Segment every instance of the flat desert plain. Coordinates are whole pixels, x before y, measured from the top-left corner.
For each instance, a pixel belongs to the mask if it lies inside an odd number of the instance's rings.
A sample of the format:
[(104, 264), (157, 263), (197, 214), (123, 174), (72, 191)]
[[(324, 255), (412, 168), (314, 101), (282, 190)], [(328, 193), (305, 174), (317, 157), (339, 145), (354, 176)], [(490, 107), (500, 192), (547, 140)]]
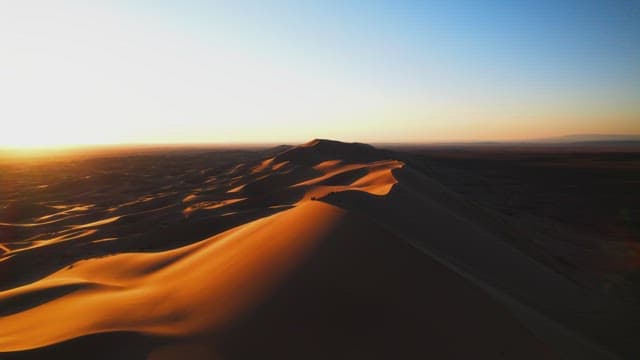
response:
[(0, 359), (86, 358), (91, 359), (599, 359), (637, 358), (639, 352), (640, 226), (640, 151), (634, 146), (476, 147), (377, 146), (317, 139), (301, 145), (266, 148), (219, 148), (197, 147), (117, 150), (22, 158), (0, 158)]

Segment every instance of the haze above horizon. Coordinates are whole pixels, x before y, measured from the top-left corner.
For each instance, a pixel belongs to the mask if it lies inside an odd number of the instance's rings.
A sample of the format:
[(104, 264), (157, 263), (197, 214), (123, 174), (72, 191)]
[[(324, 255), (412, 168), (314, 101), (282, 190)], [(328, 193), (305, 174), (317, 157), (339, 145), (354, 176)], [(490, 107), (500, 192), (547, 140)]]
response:
[(466, 1), (438, 2), (399, 1), (345, 2), (233, 2), (178, 1), (161, 3), (148, 1), (43, 1), (0, 2), (0, 91), (1, 147), (25, 147), (106, 144), (209, 143), (300, 143), (316, 137), (365, 142), (417, 142), (518, 140), (578, 134), (640, 134), (640, 2), (631, 1), (549, 1), (508, 3), (499, 1), (478, 2)]

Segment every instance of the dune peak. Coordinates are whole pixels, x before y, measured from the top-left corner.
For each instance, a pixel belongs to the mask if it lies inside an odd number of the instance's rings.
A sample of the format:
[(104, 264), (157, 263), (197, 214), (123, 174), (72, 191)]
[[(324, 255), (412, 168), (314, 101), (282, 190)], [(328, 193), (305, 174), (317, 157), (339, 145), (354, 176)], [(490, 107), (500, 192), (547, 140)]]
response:
[(323, 161), (339, 159), (346, 163), (361, 162), (369, 162), (377, 160), (390, 159), (388, 152), (383, 150), (377, 149), (371, 145), (360, 143), (347, 143), (334, 140), (320, 139), (315, 139), (304, 144), (286, 150), (279, 154), (274, 158), (274, 162), (290, 161), (292, 163), (307, 165), (314, 165)]

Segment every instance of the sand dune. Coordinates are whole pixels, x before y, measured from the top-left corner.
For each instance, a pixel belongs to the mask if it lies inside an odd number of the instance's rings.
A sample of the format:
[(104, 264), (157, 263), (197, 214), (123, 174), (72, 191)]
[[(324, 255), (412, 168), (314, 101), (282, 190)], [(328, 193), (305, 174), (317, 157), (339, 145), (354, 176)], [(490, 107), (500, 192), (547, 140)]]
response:
[[(2, 351), (14, 351), (46, 346), (85, 335), (109, 332), (134, 332), (166, 339), (169, 345), (160, 346), (159, 354), (168, 346), (197, 346), (188, 338), (212, 337), (196, 345), (213, 352), (233, 357), (270, 351), (276, 356), (302, 356), (309, 350), (294, 343), (322, 341), (323, 345), (311, 358), (349, 354), (371, 357), (419, 354), (445, 356), (517, 356), (521, 358), (537, 358), (550, 355), (545, 346), (529, 334), (507, 311), (469, 283), (373, 225), (348, 215), (344, 210), (319, 202), (310, 201), (295, 208), (239, 227), (187, 247), (156, 254), (125, 254), (83, 261), (32, 284), (3, 292), (0, 297), (4, 315), (0, 320)], [(293, 339), (272, 344), (261, 344), (272, 326)], [(440, 339), (427, 349), (422, 350), (424, 341), (431, 338)], [(455, 339), (469, 339), (466, 348), (456, 346)], [(375, 333), (367, 333), (369, 325), (380, 327)], [(261, 312), (270, 313), (268, 322), (261, 319)], [(252, 350), (242, 349), (242, 344), (257, 346)], [(291, 302), (291, 315), (282, 307)], [(210, 341), (221, 343), (210, 349)], [(490, 323), (491, 333), (483, 332)], [(21, 305), (31, 301), (27, 310)]]
[[(51, 356), (160, 359), (195, 358), (247, 359), (252, 358), (297, 359), (351, 358), (406, 359), (512, 358), (547, 359), (560, 355), (542, 334), (538, 334), (487, 288), (458, 271), (456, 266), (475, 271), (497, 291), (512, 289), (548, 306), (552, 297), (536, 293), (558, 288), (568, 300), (574, 290), (554, 273), (492, 237), (474, 219), (473, 213), (428, 179), (424, 179), (390, 154), (367, 145), (316, 140), (257, 161), (231, 166), (214, 177), (205, 171), (183, 183), (190, 185), (174, 193), (162, 190), (129, 203), (77, 210), (60, 208), (65, 228), (79, 232), (84, 253), (91, 254), (90, 248), (111, 249), (110, 256), (73, 257), (73, 263), (51, 262), (40, 278), (27, 277), (4, 280), (0, 301), (0, 358), (38, 358)], [(41, 241), (37, 236), (21, 247), (6, 243), (0, 256), (0, 269), (25, 269), (31, 259), (58, 254), (53, 246), (72, 246), (75, 232)], [(144, 238), (147, 244), (160, 243), (156, 252), (121, 251), (141, 237), (125, 240), (124, 234), (144, 231), (142, 223), (155, 238)], [(545, 285), (519, 284), (530, 277), (551, 282)], [(209, 232), (215, 232), (184, 246), (180, 237), (196, 237)], [(77, 224), (76, 212), (95, 213)], [(183, 224), (152, 230), (160, 222)], [(496, 264), (485, 258), (494, 250), (498, 255)], [(504, 274), (514, 262), (518, 263), (514, 274)], [(46, 221), (48, 215), (39, 210), (37, 216)]]

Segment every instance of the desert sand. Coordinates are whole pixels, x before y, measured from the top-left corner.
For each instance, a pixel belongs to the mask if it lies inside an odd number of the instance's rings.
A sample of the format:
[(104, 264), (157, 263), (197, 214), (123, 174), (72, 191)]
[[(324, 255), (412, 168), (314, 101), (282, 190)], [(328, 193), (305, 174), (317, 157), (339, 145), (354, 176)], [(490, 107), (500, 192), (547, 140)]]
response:
[[(398, 159), (394, 153), (365, 145), (316, 140), (300, 146), (274, 149), (266, 158), (256, 159), (243, 153), (233, 153), (232, 161), (184, 173), (155, 163), (154, 170), (129, 182), (118, 178), (91, 184), (92, 178), (70, 179), (75, 185), (28, 183), (33, 202), (21, 201), (22, 188), (6, 193), (5, 216), (0, 221), (0, 358), (14, 359), (63, 357), (70, 358), (193, 359), (372, 359), (493, 359), (612, 358), (616, 357), (553, 320), (542, 309), (557, 311), (589, 311), (599, 299), (586, 295), (576, 283), (512, 245), (504, 242), (484, 216), (437, 182)], [(115, 185), (120, 198), (108, 189)]]

